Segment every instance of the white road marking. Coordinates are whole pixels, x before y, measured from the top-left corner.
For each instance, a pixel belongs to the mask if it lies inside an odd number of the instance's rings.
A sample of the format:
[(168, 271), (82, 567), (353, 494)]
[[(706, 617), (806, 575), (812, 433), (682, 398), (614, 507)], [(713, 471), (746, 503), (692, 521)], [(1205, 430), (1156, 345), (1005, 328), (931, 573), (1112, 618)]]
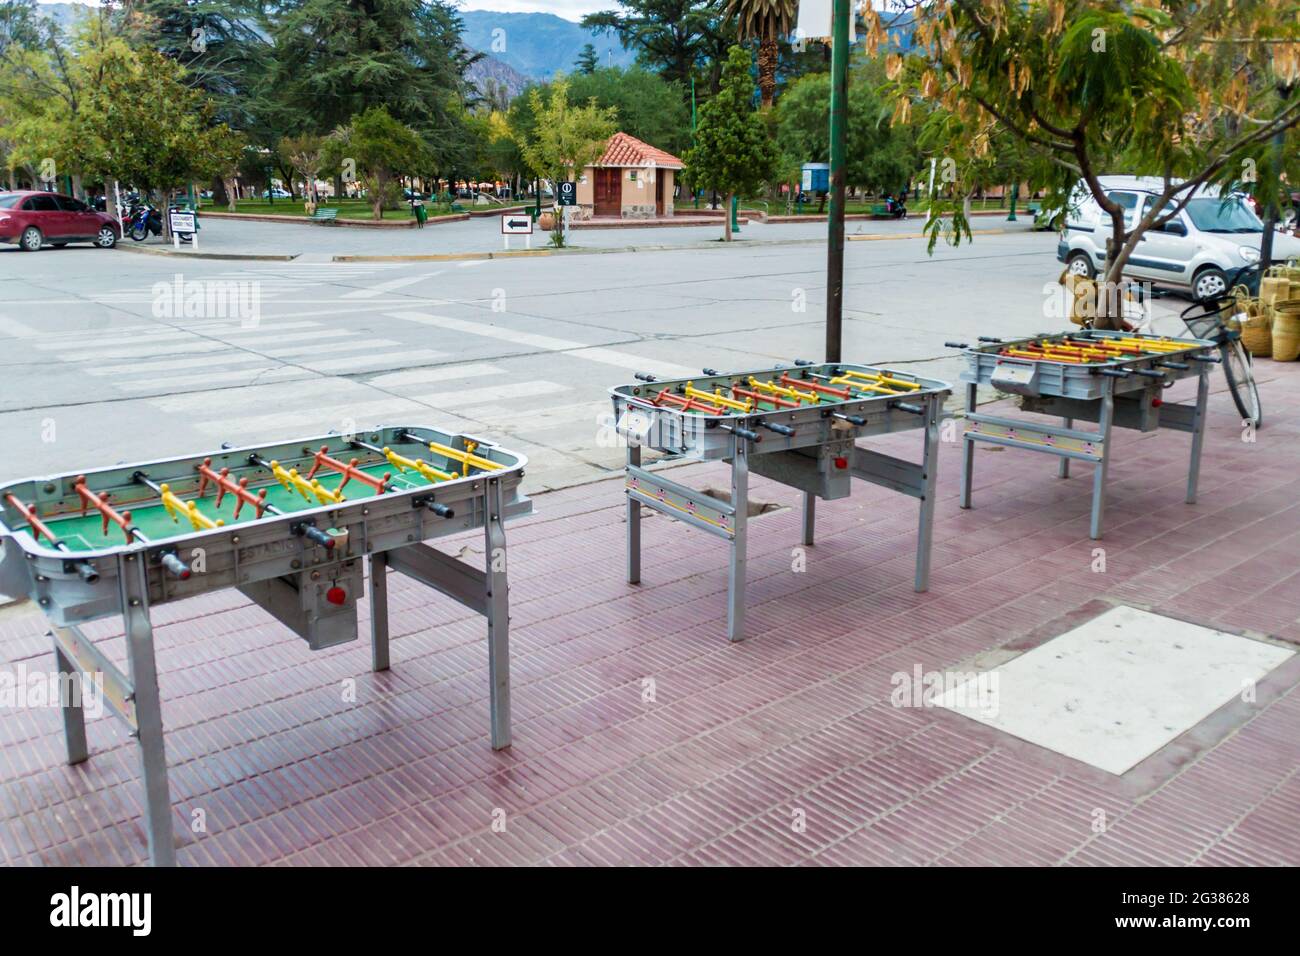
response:
[(528, 333), (500, 326), (414, 312), (391, 312), (391, 317), (452, 331), (505, 341), (545, 351), (562, 352), (580, 358), (633, 371), (647, 371), (663, 377), (681, 378), (699, 374), (699, 370), (646, 358), (621, 351), (533, 333)]
[(412, 396), (414, 400), (442, 409), (454, 410), (473, 405), (486, 404), (507, 399), (556, 394), (570, 390), (569, 386), (545, 380), (509, 382), (476, 389), (458, 389)]
[[(85, 345), (87, 339), (93, 339), (94, 344), (100, 348), (116, 348), (134, 346), (150, 346), (170, 341), (201, 340), (204, 336), (218, 338), (249, 336), (270, 332), (277, 332), (320, 327), (318, 323), (306, 321), (300, 322), (259, 322), (247, 326), (227, 321), (219, 325), (212, 325), (191, 329), (179, 329), (169, 326), (159, 328), (155, 331), (123, 336), (102, 336), (85, 333), (81, 335), (80, 344)], [(51, 350), (69, 347), (67, 342), (52, 343), (37, 343), (36, 347), (43, 350)]]
[(408, 350), (385, 353), (373, 353), (352, 357), (332, 359), (318, 362), (308, 360), (299, 364), (318, 372), (345, 373), (367, 370), (376, 370), (372, 367), (377, 363), (384, 365), (400, 364), (405, 362), (414, 363), (426, 363), (445, 357), (446, 353), (430, 350)]
[(441, 274), (441, 270), (418, 275), (399, 278), (382, 282), (368, 288), (360, 289), (342, 294), (339, 298), (349, 300), (375, 298), (398, 289), (419, 283)]
[[(145, 391), (179, 389), (192, 391), (203, 386), (236, 384), (251, 385), (280, 381), (293, 376), (304, 377), (311, 376), (311, 372), (294, 366), (268, 365), (263, 368), (257, 368), (189, 375), (144, 379), (114, 383), (114, 387), (127, 391)], [(227, 407), (224, 396), (218, 404)]]
[[(231, 349), (232, 343), (206, 339), (197, 339), (192, 342), (161, 343), (154, 346), (102, 351), (72, 352), (56, 356), (60, 361), (73, 362), (107, 359), (121, 359), (154, 355), (176, 354)], [(254, 341), (237, 343), (241, 346), (254, 349), (273, 344), (357, 335), (351, 330), (314, 329), (316, 330), (277, 335), (268, 335)]]
[(490, 375), (504, 373), (499, 367), (481, 363), (461, 364), (428, 369), (418, 369), (388, 373), (368, 380), (366, 384), (379, 388), (391, 388)]

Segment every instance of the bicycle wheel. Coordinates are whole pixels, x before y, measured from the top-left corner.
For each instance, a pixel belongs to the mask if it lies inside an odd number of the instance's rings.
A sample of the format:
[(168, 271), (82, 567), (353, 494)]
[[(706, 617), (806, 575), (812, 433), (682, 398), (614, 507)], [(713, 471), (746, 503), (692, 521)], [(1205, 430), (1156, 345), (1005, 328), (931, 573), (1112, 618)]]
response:
[(1262, 427), (1262, 408), (1256, 383), (1254, 378), (1251, 358), (1239, 339), (1235, 338), (1220, 345), (1222, 366), (1235, 404), (1244, 420), (1250, 421), (1256, 429)]

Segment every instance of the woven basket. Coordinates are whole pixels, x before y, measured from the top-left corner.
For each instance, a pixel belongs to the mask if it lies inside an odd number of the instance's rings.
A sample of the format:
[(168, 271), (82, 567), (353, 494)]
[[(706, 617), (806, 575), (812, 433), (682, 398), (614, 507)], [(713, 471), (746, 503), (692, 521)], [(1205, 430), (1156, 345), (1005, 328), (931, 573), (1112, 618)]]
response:
[(1300, 301), (1274, 305), (1271, 338), (1272, 357), (1278, 361), (1295, 361), (1300, 355)]
[(1253, 357), (1270, 357), (1272, 353), (1272, 330), (1273, 306), (1268, 306), (1256, 299), (1249, 299), (1237, 312), (1242, 343)]

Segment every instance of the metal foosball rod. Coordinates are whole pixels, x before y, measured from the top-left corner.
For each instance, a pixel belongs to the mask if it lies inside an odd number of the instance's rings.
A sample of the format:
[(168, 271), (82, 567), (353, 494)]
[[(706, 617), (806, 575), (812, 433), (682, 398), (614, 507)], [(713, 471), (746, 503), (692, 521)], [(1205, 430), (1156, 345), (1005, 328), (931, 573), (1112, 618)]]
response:
[(463, 450), (453, 448), (435, 441), (428, 441), (410, 432), (402, 431), (397, 437), (413, 443), (426, 445), (430, 450), (449, 459), (461, 462), (463, 467), (462, 477), (468, 476), (468, 468), (473, 467), (488, 471), (500, 470), (503, 466), (499, 463), (475, 454), (474, 449), (478, 448), (478, 443), (466, 439), (467, 449)]
[(323, 486), (319, 479), (308, 479), (298, 473), (297, 469), (286, 469), (275, 460), (268, 460), (255, 453), (249, 455), (249, 462), (268, 469), (286, 490), (296, 490), (309, 504), (313, 495), (320, 504), (341, 503), (345, 500), (341, 491), (330, 491)]
[(360, 482), (369, 486), (379, 494), (383, 494), (393, 489), (390, 483), (392, 475), (386, 471), (382, 479), (376, 478), (359, 469), (359, 459), (353, 458), (346, 464), (328, 455), (328, 445), (323, 445), (314, 455), (315, 462), (306, 476), (308, 480), (312, 480), (323, 465), (344, 476), (336, 491), (340, 492), (354, 478)]
[[(74, 480), (74, 489), (82, 501), (83, 515), (87, 506), (92, 505), (100, 512), (103, 519), (102, 531), (107, 534), (107, 526), (110, 521), (117, 524), (123, 531), (128, 543), (135, 541), (144, 544), (152, 543), (150, 538), (131, 522), (132, 515), (131, 511), (118, 512), (107, 502), (108, 494), (100, 495), (90, 490), (86, 483), (85, 475), (81, 475)], [(190, 568), (177, 555), (175, 549), (171, 548), (161, 552), (160, 559), (164, 567), (176, 577), (182, 580), (188, 579), (191, 573)]]
[[(28, 523), (32, 530), (34, 538), (39, 542), (42, 533), (56, 550), (71, 553), (72, 549), (60, 538), (54, 534), (50, 530), (36, 514), (34, 507), (29, 507), (12, 494), (6, 494), (6, 499)], [(93, 584), (99, 580), (99, 573), (89, 561), (84, 559), (73, 559), (73, 565), (79, 575), (86, 583)]]
[[(456, 474), (438, 468), (423, 460), (400, 455), (387, 446), (381, 447), (353, 438), (350, 443), (354, 446), (383, 456), (401, 472), (413, 470), (432, 483), (456, 479)], [(435, 501), (431, 497), (421, 500), (422, 504), (435, 514), (445, 518), (453, 518), (456, 514), (451, 507)]]
[[(177, 520), (174, 510), (179, 510), (194, 521), (194, 516), (198, 516), (201, 526), (209, 530), (224, 526), (224, 520), (214, 520), (198, 513), (196, 503), (192, 501), (187, 504), (171, 491), (168, 485), (154, 482), (143, 471), (136, 471), (132, 477), (135, 481), (148, 487), (158, 495), (174, 521)], [(291, 524), (290, 531), (295, 537), (304, 537), (316, 544), (329, 550), (333, 549), (336, 543), (333, 538), (306, 520)], [(276, 516), (286, 516), (290, 514), (277, 506), (265, 503), (265, 511)]]

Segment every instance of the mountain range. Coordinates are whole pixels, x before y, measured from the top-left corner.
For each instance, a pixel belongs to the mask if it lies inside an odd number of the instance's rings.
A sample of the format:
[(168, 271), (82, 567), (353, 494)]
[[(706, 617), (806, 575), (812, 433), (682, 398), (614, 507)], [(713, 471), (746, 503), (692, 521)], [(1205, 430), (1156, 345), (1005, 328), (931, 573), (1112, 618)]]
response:
[[(463, 38), (466, 46), (487, 55), (470, 72), (470, 78), (483, 90), (485, 78), (490, 78), (504, 86), (510, 95), (516, 95), (530, 80), (545, 79), (560, 71), (572, 72), (577, 58), (586, 43), (591, 43), (597, 52), (600, 65), (627, 66), (635, 59), (633, 52), (623, 50), (616, 38), (595, 34), (576, 23), (548, 13), (506, 13), (476, 10), (459, 12), (464, 24)], [(89, 6), (79, 3), (50, 3), (38, 7), (43, 14), (56, 20), (66, 29)]]

